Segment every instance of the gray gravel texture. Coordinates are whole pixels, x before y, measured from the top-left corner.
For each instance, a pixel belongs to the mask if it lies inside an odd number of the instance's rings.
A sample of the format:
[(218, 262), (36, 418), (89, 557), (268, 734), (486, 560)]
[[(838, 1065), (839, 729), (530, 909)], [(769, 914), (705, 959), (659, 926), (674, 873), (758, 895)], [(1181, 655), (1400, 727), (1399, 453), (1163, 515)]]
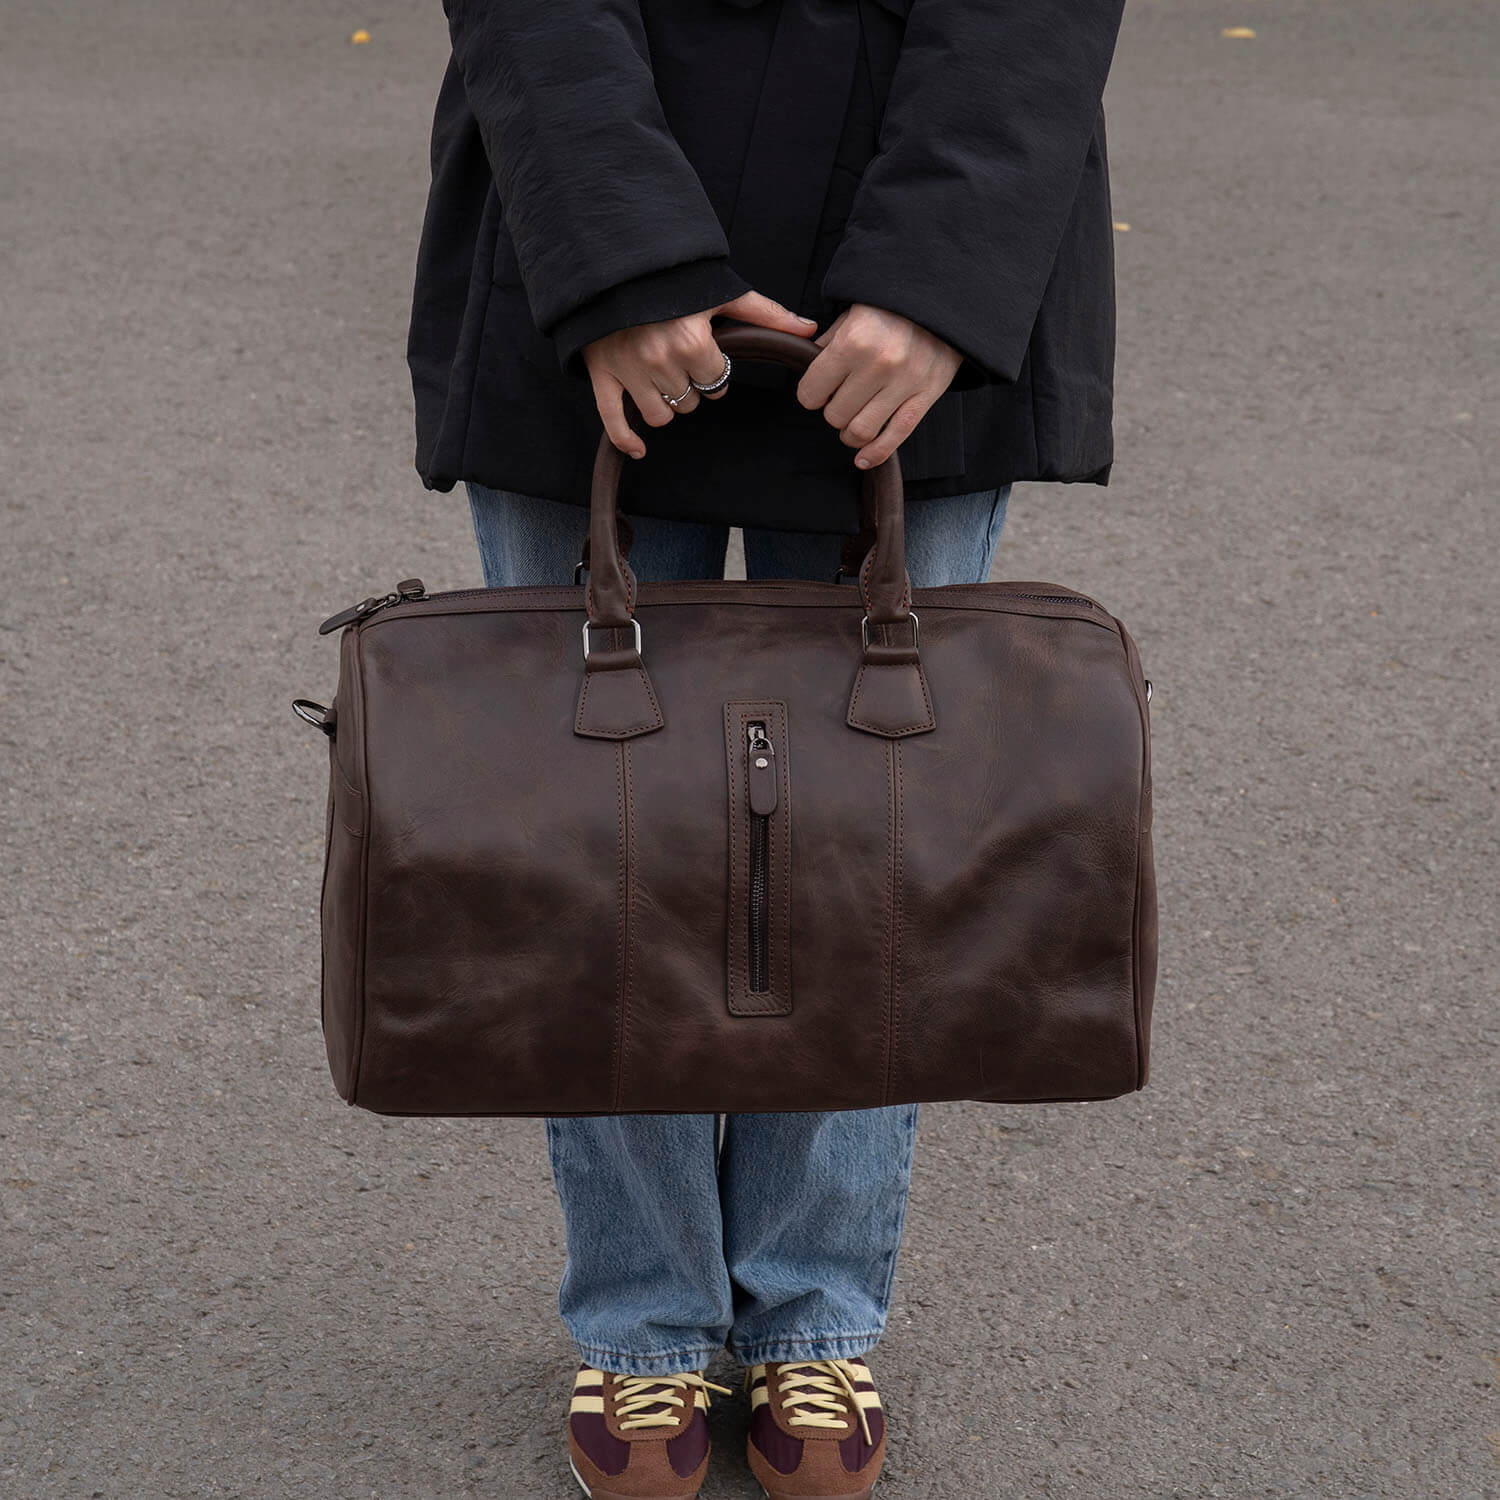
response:
[[(1497, 26), (1493, 7), (1453, 0), (1132, 0), (1109, 95), (1121, 295), (1118, 461), (1110, 487), (1018, 489), (997, 571), (1086, 589), (1132, 624), (1153, 680), (1163, 963), (1151, 1088), (1103, 1106), (928, 1108), (890, 1331), (875, 1360), (894, 1425), (887, 1498), (1313, 1496), (1472, 1500), (1500, 1494), (1500, 1325), (1496, 1278), (1496, 415)], [(0, 1104), (0, 1493), (8, 1497), (567, 1497), (558, 1435), (573, 1354), (554, 1312), (561, 1232), (537, 1122), (392, 1121), (345, 1109), (330, 1087), (317, 1023), (317, 909), (326, 759), (287, 700), (331, 691), (336, 653), (313, 629), (324, 614), (414, 572), (435, 589), (480, 581), (462, 496), (427, 495), (414, 477), (404, 327), (445, 27), (436, 2), (7, 0), (0, 63), (5, 579), (0, 617), (5, 859)], [(739, 1402), (719, 1403), (710, 1497), (749, 1498)]]

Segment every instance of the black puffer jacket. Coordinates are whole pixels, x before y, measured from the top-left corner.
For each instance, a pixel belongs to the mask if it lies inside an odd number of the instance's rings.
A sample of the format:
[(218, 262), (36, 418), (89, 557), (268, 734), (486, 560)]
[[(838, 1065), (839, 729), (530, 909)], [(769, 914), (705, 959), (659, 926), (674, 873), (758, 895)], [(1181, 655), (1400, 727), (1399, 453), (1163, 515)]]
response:
[[(966, 356), (955, 381), (899, 451), (910, 500), (992, 487), (1016, 479), (1106, 482), (1110, 466), (1114, 317), (1112, 229), (1101, 102), (1124, 0), (550, 0), (444, 0), (454, 52), (435, 109), (430, 197), (419, 252), (408, 350), (416, 401), (417, 467), (427, 487), (447, 491), (460, 479), (586, 505), (600, 426), (581, 346), (618, 328), (704, 310), (753, 288), (826, 325), (852, 301), (908, 315)], [(797, 375), (775, 367), (738, 365), (728, 396), (644, 433), (648, 456), (625, 466), (621, 504), (640, 513), (820, 531), (857, 530), (858, 471), (835, 430), (793, 398)]]

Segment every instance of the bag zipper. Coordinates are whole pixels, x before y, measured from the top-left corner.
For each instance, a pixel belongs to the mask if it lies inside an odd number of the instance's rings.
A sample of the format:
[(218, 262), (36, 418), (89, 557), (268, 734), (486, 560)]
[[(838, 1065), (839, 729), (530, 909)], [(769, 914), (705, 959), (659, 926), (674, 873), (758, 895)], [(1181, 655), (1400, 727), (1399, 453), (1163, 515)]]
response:
[(382, 596), (372, 596), (325, 619), (319, 627), (319, 635), (325, 635), (343, 627), (363, 620), (385, 608), (409, 600), (418, 600), (428, 598), (423, 581), (417, 577), (399, 582), (394, 590)]
[[(429, 594), (420, 578), (401, 581), (390, 593), (370, 597), (329, 617), (319, 627), (319, 635), (325, 635), (349, 625), (358, 623), (391, 606), (409, 602), (443, 600), (494, 594), (499, 591), (490, 587), (450, 590)], [(1007, 590), (1009, 596), (1016, 599), (1085, 608), (1096, 613), (1100, 608), (1094, 601), (1080, 596)]]
[(1016, 591), (1008, 591), (1010, 597), (1032, 601), (1047, 602), (1097, 609), (1098, 607), (1094, 601), (1083, 597), (1052, 594), (1029, 593)]
[(771, 816), (777, 808), (777, 777), (774, 748), (768, 736), (765, 723), (757, 721), (747, 724), (746, 780), (749, 809), (748, 987), (751, 992), (765, 992), (770, 988), (769, 973), (769, 840)]
[[(409, 602), (425, 602), (495, 594), (501, 591), (488, 587), (440, 591), (435, 594), (428, 594), (421, 579), (413, 578), (398, 583), (393, 591), (383, 595), (371, 596), (325, 619), (317, 630), (320, 635), (326, 635), (349, 625), (360, 623), (388, 607)], [(1016, 599), (1085, 608), (1096, 613), (1100, 608), (1095, 601), (1079, 596), (1014, 591), (1007, 589), (1009, 596)]]

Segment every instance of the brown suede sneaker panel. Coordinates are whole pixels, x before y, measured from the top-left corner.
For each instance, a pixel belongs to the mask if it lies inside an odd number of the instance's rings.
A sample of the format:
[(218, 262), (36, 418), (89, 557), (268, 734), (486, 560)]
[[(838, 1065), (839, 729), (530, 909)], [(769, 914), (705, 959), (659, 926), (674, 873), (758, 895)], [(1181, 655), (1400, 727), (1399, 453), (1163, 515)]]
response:
[[(879, 1407), (867, 1407), (865, 1414), (871, 1437), (867, 1442), (857, 1415), (852, 1412), (835, 1413), (824, 1402), (820, 1408), (830, 1420), (827, 1426), (794, 1422), (799, 1404), (784, 1401), (780, 1367), (775, 1363), (766, 1366), (764, 1376), (754, 1372), (751, 1381), (752, 1402), (763, 1389), (767, 1400), (753, 1408), (746, 1452), (753, 1473), (772, 1500), (867, 1500), (883, 1465), (886, 1448), (885, 1422)], [(862, 1359), (845, 1361), (855, 1394), (876, 1391), (875, 1383)]]
[[(628, 1415), (621, 1415), (621, 1381), (630, 1379), (582, 1367), (578, 1373), (588, 1378), (575, 1386), (573, 1406), (581, 1396), (603, 1407), (602, 1411), (570, 1409), (567, 1433), (569, 1455), (576, 1475), (595, 1500), (695, 1500), (706, 1475), (710, 1445), (705, 1414), (692, 1387), (663, 1387), (661, 1401), (639, 1399), (655, 1392), (636, 1381)], [(664, 1420), (647, 1428), (629, 1426), (631, 1419), (658, 1414)], [(667, 1398), (678, 1396), (681, 1406)]]

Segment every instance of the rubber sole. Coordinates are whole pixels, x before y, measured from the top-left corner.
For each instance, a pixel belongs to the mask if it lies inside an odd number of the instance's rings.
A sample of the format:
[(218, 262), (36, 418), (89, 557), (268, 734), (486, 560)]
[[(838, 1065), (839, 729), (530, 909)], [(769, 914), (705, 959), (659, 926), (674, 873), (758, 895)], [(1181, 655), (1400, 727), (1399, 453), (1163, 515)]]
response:
[[(872, 1500), (874, 1486), (861, 1491), (837, 1496), (819, 1497), (819, 1500)], [(762, 1487), (762, 1493), (766, 1500), (775, 1500), (770, 1491)]]

